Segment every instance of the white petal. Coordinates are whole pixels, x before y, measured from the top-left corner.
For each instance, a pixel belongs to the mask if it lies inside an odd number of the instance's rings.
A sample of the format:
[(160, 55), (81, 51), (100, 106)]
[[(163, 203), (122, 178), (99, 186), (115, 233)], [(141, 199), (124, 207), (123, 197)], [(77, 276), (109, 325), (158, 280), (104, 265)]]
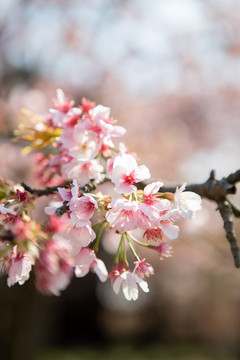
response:
[(123, 283), (123, 293), (125, 297), (128, 301), (135, 300), (133, 301), (137, 300), (138, 296), (138, 289), (136, 283), (134, 284), (129, 285), (125, 283)]
[(84, 277), (89, 271), (90, 266), (88, 265), (79, 265), (75, 267), (75, 276), (78, 277)]
[(117, 156), (114, 161), (113, 168), (120, 166), (124, 168), (127, 172), (130, 172), (137, 167), (137, 163), (135, 159), (132, 155), (123, 153), (125, 154)]
[(116, 294), (119, 294), (120, 289), (123, 279), (120, 275), (114, 282), (113, 285), (113, 289)]
[(162, 222), (160, 225), (160, 227), (162, 230), (164, 234), (165, 235), (171, 239), (176, 239), (178, 236), (179, 229), (178, 226), (174, 225), (170, 223), (166, 223)]
[(95, 262), (94, 268), (94, 272), (96, 273), (98, 277), (101, 282), (105, 282), (107, 280), (108, 276), (108, 272), (104, 263), (101, 259), (96, 259)]
[(149, 179), (151, 175), (150, 176), (150, 172), (149, 169), (144, 165), (139, 166), (136, 170), (135, 175), (135, 176), (138, 180), (139, 181), (146, 180), (144, 179)]
[(142, 279), (137, 275), (135, 275), (136, 280), (139, 285), (144, 292), (149, 292), (148, 283)]
[(118, 137), (122, 136), (126, 133), (126, 129), (124, 127), (120, 126), (113, 126), (113, 131), (111, 131), (111, 136), (114, 137)]
[(62, 199), (62, 200), (66, 201), (70, 201), (72, 196), (70, 191), (69, 191), (62, 187), (58, 187), (58, 191)]
[(163, 183), (159, 181), (155, 182), (154, 182), (145, 186), (144, 190), (144, 194), (147, 196), (151, 194), (154, 194), (158, 192), (160, 187), (164, 186), (163, 185)]

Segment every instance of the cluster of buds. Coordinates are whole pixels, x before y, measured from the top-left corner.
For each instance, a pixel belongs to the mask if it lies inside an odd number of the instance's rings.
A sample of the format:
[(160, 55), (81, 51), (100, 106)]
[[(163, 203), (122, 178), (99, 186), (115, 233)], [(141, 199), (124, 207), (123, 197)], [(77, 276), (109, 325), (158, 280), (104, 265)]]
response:
[[(96, 106), (84, 98), (80, 106), (75, 107), (74, 102), (67, 99), (62, 91), (58, 90), (54, 108), (49, 110), (48, 116), (44, 119), (31, 116), (34, 124), (26, 129), (22, 124), (17, 136), (30, 142), (24, 152), (44, 148), (44, 154), (38, 155), (38, 174), (48, 187), (54, 183), (60, 184), (54, 196), (59, 199), (45, 208), (45, 212), (49, 217), (47, 222), (39, 226), (30, 219), (30, 211), (36, 195), (29, 196), (20, 189), (16, 189), (14, 194), (6, 195), (0, 205), (0, 223), (3, 230), (12, 234), (12, 241), (2, 240), (0, 251), (2, 272), (8, 273), (8, 285), (10, 286), (17, 282), (21, 285), (29, 278), (30, 270), (34, 268), (37, 289), (43, 293), (57, 295), (68, 286), (72, 276), (81, 277), (86, 276), (90, 271), (95, 273), (102, 282), (110, 279), (114, 292), (119, 294), (121, 287), (126, 300), (134, 300), (138, 298), (139, 287), (145, 292), (149, 291), (146, 279), (154, 273), (153, 267), (140, 256), (139, 251), (141, 247), (155, 250), (160, 259), (172, 256), (172, 248), (168, 243), (178, 237), (179, 229), (175, 221), (180, 217), (192, 218), (195, 212), (201, 208), (201, 198), (196, 193), (185, 191), (185, 184), (173, 193), (161, 192), (162, 182), (158, 181), (142, 185), (145, 180), (150, 180), (150, 170), (144, 165), (138, 165), (135, 155), (128, 152), (126, 147), (122, 142), (116, 147), (113, 142), (113, 138), (123, 136), (126, 131), (123, 127), (116, 125), (116, 120), (110, 117), (110, 109), (101, 105)], [(112, 268), (109, 273), (103, 261), (97, 257), (101, 241), (106, 231), (113, 232), (118, 235), (118, 245)], [(92, 192), (93, 188), (106, 181), (113, 184), (111, 191), (114, 195), (105, 194), (100, 192)], [(135, 261), (129, 266), (128, 255), (129, 250), (133, 255)], [(30, 128), (31, 134), (25, 134)], [(96, 184), (91, 188), (88, 184)]]

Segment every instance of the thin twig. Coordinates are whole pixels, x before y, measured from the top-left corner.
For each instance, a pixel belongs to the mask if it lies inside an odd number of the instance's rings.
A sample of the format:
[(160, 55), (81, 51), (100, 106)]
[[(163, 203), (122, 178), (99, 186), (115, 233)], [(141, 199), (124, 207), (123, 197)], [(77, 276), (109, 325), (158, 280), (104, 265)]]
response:
[(33, 189), (28, 185), (23, 182), (21, 184), (25, 190), (34, 195), (38, 197), (46, 195), (47, 196), (52, 194), (56, 192), (57, 192), (59, 187), (65, 187), (69, 185), (70, 185), (71, 181), (67, 181), (63, 184), (62, 184), (55, 186), (51, 187), (47, 187), (44, 189)]
[[(32, 188), (28, 185), (23, 182), (21, 184), (25, 190), (32, 194), (38, 197), (51, 195), (58, 191), (58, 188), (69, 186), (72, 182), (73, 181), (67, 181), (63, 184), (51, 187), (47, 187), (44, 189), (34, 189)], [(103, 175), (102, 179), (98, 182), (92, 180), (87, 184), (80, 188), (80, 191), (83, 192), (89, 192), (94, 191), (97, 187), (98, 186), (110, 180), (104, 175)]]

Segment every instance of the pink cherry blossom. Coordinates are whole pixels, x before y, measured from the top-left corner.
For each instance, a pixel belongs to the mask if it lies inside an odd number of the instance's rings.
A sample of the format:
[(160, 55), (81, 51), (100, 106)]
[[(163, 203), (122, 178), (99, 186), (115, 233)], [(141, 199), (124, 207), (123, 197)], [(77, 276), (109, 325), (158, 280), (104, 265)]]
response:
[(83, 248), (79, 253), (78, 255), (74, 257), (75, 271), (76, 278), (77, 277), (83, 277), (88, 274), (90, 270), (96, 273), (96, 274), (101, 282), (105, 282), (106, 281), (108, 277), (108, 273), (106, 267), (104, 263), (101, 259), (96, 258), (94, 251), (89, 249), (90, 248)]
[(89, 162), (83, 164), (82, 162), (78, 162), (77, 160), (73, 159), (73, 160), (66, 164), (64, 164), (62, 168), (63, 174), (67, 179), (74, 179), (77, 181), (78, 185), (83, 186), (87, 184), (91, 179), (95, 179), (95, 181), (99, 181), (104, 170), (103, 166), (96, 160), (93, 160)]
[(171, 239), (175, 239), (178, 237), (179, 227), (173, 224), (178, 213), (176, 209), (169, 208), (164, 210), (160, 213), (157, 221), (155, 221), (155, 228), (160, 228), (164, 238), (165, 237)]
[(107, 175), (110, 179), (112, 176), (112, 174), (114, 162), (117, 156), (121, 156), (122, 154), (127, 153), (127, 149), (125, 144), (122, 142), (120, 142), (118, 146), (119, 150), (119, 152), (116, 156), (108, 158), (107, 163), (106, 169), (107, 171)]
[[(57, 89), (56, 94), (57, 92), (57, 98), (55, 101), (55, 105), (56, 109), (50, 109), (49, 111), (52, 116), (52, 122), (54, 126), (59, 127), (63, 126), (63, 120), (66, 115), (72, 108), (74, 104), (74, 102), (73, 101), (69, 101), (65, 96), (64, 92), (60, 89)], [(79, 109), (77, 110), (81, 112), (81, 110)]]
[(70, 201), (72, 197), (71, 191), (72, 190), (68, 189), (62, 187), (58, 187), (58, 191), (63, 201)]
[[(94, 159), (97, 155), (101, 147), (101, 145), (98, 136), (95, 132), (91, 131), (83, 130), (80, 128), (81, 124), (77, 124), (79, 125), (76, 125), (72, 133), (72, 138), (70, 138), (70, 143), (68, 148), (69, 152), (69, 155), (80, 162), (88, 162)], [(66, 142), (65, 140), (65, 145), (67, 145)]]
[(144, 233), (143, 237), (146, 237), (147, 241), (151, 241), (149, 240), (155, 241), (162, 240), (163, 236), (163, 232), (162, 232), (161, 228), (149, 228), (151, 229), (147, 229)]
[(80, 251), (82, 248), (88, 246), (96, 237), (96, 235), (92, 228), (88, 225), (87, 225), (83, 227), (73, 227), (68, 231), (62, 234), (62, 237), (67, 240), (70, 243), (71, 247), (70, 245), (69, 255), (72, 257), (76, 256)]
[(179, 231), (179, 227), (178, 226), (173, 224), (173, 218), (171, 217), (169, 217), (165, 219), (161, 219), (158, 224), (161, 229), (163, 236), (170, 239), (176, 239), (178, 236)]
[(90, 268), (90, 266), (96, 258), (94, 251), (86, 247), (87, 248), (82, 248), (80, 252), (74, 257), (75, 275), (77, 277), (83, 277), (89, 272)]
[(23, 254), (15, 254), (11, 256), (10, 263), (10, 267), (9, 267), (7, 283), (9, 287), (13, 285), (18, 282), (21, 285), (25, 283), (29, 278), (31, 269), (34, 264), (34, 260), (33, 259), (30, 255), (26, 253), (21, 253)]
[[(145, 229), (153, 228), (155, 227), (157, 222), (155, 221), (157, 220), (153, 220), (143, 212), (140, 209), (139, 212), (139, 216), (138, 225), (140, 228)], [(141, 207), (141, 204), (140, 205)]]
[(116, 200), (116, 201), (112, 203), (112, 209), (109, 210), (106, 214), (106, 218), (109, 223), (111, 227), (117, 230), (122, 233), (126, 231), (132, 230), (138, 226), (139, 216), (138, 202), (137, 201), (133, 201), (131, 202), (126, 199), (121, 198)]
[(85, 193), (82, 197), (78, 198), (73, 197), (69, 203), (69, 207), (71, 211), (71, 212), (70, 216), (73, 222), (77, 227), (81, 227), (85, 226), (89, 224), (89, 220), (92, 216), (94, 212), (98, 207), (97, 201), (95, 200), (93, 196), (86, 194)]
[(138, 166), (136, 160), (132, 155), (128, 154), (122, 154), (121, 156), (117, 156), (114, 161), (112, 174), (111, 179), (115, 186), (115, 192), (120, 193), (130, 194), (138, 189), (134, 184), (149, 178), (150, 177), (150, 173), (148, 169), (145, 165)]
[(178, 189), (176, 191), (174, 195), (174, 200), (176, 207), (178, 210), (180, 215), (189, 219), (193, 219), (192, 218), (195, 212), (201, 209), (201, 201), (202, 203), (201, 197), (197, 194), (193, 192), (188, 191), (184, 191), (186, 187), (186, 183), (185, 183)]
[(152, 266), (148, 263), (145, 262), (145, 257), (144, 259), (134, 262), (135, 266), (134, 272), (141, 278), (143, 279), (145, 276), (148, 277), (154, 274), (154, 270)]
[(105, 135), (109, 135), (111, 137), (119, 137), (125, 134), (126, 133), (126, 129), (121, 126), (114, 125), (113, 120), (109, 117), (110, 115), (110, 108), (100, 105), (98, 105), (93, 109), (89, 111), (90, 114), (96, 124), (100, 125), (103, 129), (103, 131), (102, 131)]
[(79, 121), (80, 117), (82, 113), (81, 109), (74, 107), (73, 107), (66, 113), (62, 120), (62, 124), (61, 125), (62, 127), (67, 129), (69, 128), (73, 128)]
[(65, 289), (68, 285), (71, 279), (73, 269), (70, 262), (69, 253), (69, 245), (65, 240), (59, 239), (56, 234), (46, 245), (44, 251), (42, 251), (35, 267), (36, 285), (37, 289), (41, 292), (45, 294), (53, 294), (59, 296), (61, 291)]
[(151, 248), (157, 251), (159, 255), (160, 260), (162, 260), (164, 256), (165, 257), (172, 257), (172, 246), (171, 246), (165, 242), (161, 242), (158, 246), (152, 246)]
[[(159, 190), (159, 189), (163, 184), (163, 183), (159, 181), (147, 185), (144, 189), (144, 198), (143, 203), (141, 203), (139, 208), (144, 214), (148, 216), (152, 219), (154, 220), (158, 219), (160, 211), (163, 209), (163, 205), (160, 199), (155, 195)], [(166, 200), (169, 202), (169, 207), (170, 205), (170, 201)]]
[(51, 115), (52, 115), (52, 120), (53, 124), (57, 127), (67, 128), (71, 128), (75, 126), (77, 124), (80, 117), (82, 113), (82, 111), (78, 108), (72, 107), (74, 108), (69, 109), (69, 111), (65, 112), (64, 112), (60, 110), (52, 109), (49, 110)]
[(82, 105), (78, 107), (82, 110), (83, 113), (88, 113), (91, 109), (95, 107), (95, 103), (87, 100), (84, 96), (81, 101), (82, 103)]
[(138, 290), (137, 284), (139, 285), (144, 292), (149, 292), (149, 290), (147, 282), (140, 278), (136, 273), (128, 271), (125, 271), (114, 281), (113, 285), (113, 289), (116, 294), (119, 294), (120, 288), (122, 286), (123, 293), (125, 297), (128, 301), (135, 300), (133, 301), (137, 300), (139, 291)]

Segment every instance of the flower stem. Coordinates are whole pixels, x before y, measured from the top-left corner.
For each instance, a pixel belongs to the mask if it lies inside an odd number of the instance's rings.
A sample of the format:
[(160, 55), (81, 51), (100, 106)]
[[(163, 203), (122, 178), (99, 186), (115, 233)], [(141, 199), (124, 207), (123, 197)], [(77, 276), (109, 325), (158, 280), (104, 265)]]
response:
[(129, 234), (129, 235), (134, 242), (139, 245), (147, 248), (151, 248), (151, 245), (139, 242), (133, 235)]
[(94, 244), (93, 249), (96, 253), (98, 252), (100, 240), (104, 227), (104, 223), (100, 224), (99, 223), (99, 228), (97, 236)]
[(127, 233), (125, 233), (125, 236), (129, 246), (133, 254), (138, 261), (140, 261), (140, 259), (132, 243), (131, 242)]
[(121, 250), (123, 239), (123, 233), (121, 236), (121, 239), (120, 239), (118, 247), (114, 261), (114, 263), (118, 264), (117, 263), (119, 262), (119, 258), (120, 256)]

